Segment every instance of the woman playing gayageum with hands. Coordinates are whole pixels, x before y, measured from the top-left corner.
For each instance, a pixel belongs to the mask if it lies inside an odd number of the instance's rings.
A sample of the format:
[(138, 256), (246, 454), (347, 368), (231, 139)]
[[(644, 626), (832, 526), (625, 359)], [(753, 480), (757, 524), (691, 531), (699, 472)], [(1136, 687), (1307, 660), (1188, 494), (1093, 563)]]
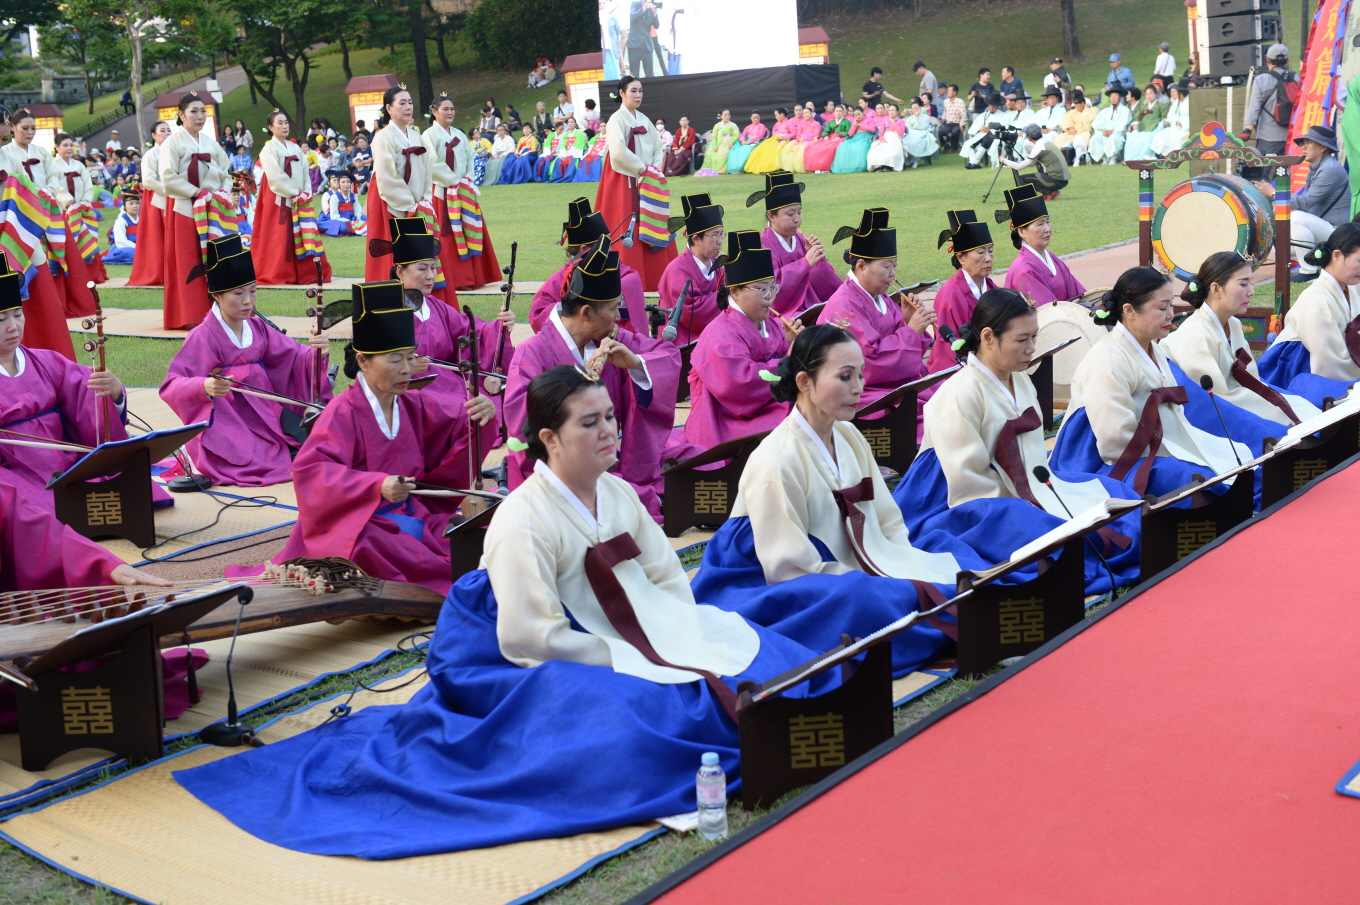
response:
[[(180, 784), (238, 826), (271, 843), (306, 852), (389, 859), (589, 832), (693, 810), (695, 765), (701, 752), (716, 751), (730, 777), (741, 776), (734, 708), (737, 681), (765, 681), (815, 657), (817, 652), (696, 599), (671, 545), (627, 483), (609, 473), (617, 457), (617, 432), (610, 395), (584, 368), (569, 365), (549, 368), (531, 381), (519, 433), (533, 465), (530, 477), (500, 505), (487, 533), (483, 568), (461, 577), (444, 604), (427, 660), (430, 683), (405, 706), (367, 708), (302, 735), (175, 775)], [(833, 689), (840, 671), (830, 670), (813, 680), (813, 694)], [(616, 769), (599, 769), (602, 751)]]

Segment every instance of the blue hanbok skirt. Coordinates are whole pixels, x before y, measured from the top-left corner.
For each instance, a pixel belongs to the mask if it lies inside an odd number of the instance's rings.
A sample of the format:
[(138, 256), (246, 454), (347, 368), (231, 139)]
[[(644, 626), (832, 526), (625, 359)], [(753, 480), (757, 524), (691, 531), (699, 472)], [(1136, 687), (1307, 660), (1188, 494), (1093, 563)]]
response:
[[(1279, 439), (1289, 430), (1290, 425), (1270, 420), (1219, 398), (1216, 412), (1212, 398), (1197, 382), (1191, 380), (1175, 362), (1169, 362), (1173, 375), (1177, 382), (1187, 390), (1189, 400), (1182, 408), (1187, 420), (1196, 428), (1219, 437), (1225, 437), (1224, 428), (1225, 422), (1232, 439), (1249, 447), (1254, 457), (1263, 454), (1265, 438)], [(1220, 422), (1219, 411), (1223, 417)]]
[(502, 166), (498, 183), (503, 185), (527, 183), (533, 181), (534, 169), (539, 157), (536, 151), (522, 156), (512, 156), (505, 158)]
[(1320, 409), (1327, 397), (1339, 400), (1347, 394), (1350, 384), (1346, 382), (1322, 377), (1311, 372), (1311, 356), (1303, 342), (1296, 340), (1274, 342), (1258, 360), (1258, 370), (1262, 380), (1277, 389), (1306, 398)]
[(578, 158), (559, 158), (553, 163), (550, 181), (556, 183), (573, 182), (578, 164)]
[(594, 159), (582, 159), (576, 169), (572, 182), (599, 182), (601, 177), (602, 157), (598, 157)]
[[(892, 494), (903, 513), (914, 547), (932, 551), (940, 546), (942, 539), (964, 544), (989, 566), (1008, 560), (1012, 552), (1062, 524), (1063, 520), (1019, 498), (979, 499), (950, 508), (948, 504), (948, 485), (934, 447), (919, 453)], [(1098, 545), (1118, 585), (1135, 584), (1139, 578), (1141, 518), (1136, 510), (1118, 519), (1109, 527), (1132, 540), (1127, 548), (1107, 547), (1096, 534), (1089, 535), (1085, 550), (1086, 594), (1104, 594), (1112, 590), (1110, 574), (1095, 554)], [(1104, 476), (1068, 473), (1055, 476), (1072, 483), (1097, 479), (1113, 497), (1136, 499), (1127, 485)], [(1030, 581), (1038, 577), (1036, 564), (999, 579), (1004, 584)]]
[(848, 173), (867, 172), (867, 156), (874, 137), (871, 132), (858, 132), (840, 144), (836, 151), (832, 167), (832, 173)]
[(103, 263), (108, 264), (120, 265), (124, 264), (129, 265), (133, 264), (135, 248), (113, 246), (103, 253), (102, 259)]
[(758, 144), (745, 144), (737, 143), (730, 149), (727, 160), (727, 174), (738, 174), (742, 172), (749, 156)]
[[(602, 667), (553, 660), (532, 668), (517, 667), (502, 658), (496, 636), (497, 605), (485, 570), (460, 578), (443, 605), (427, 662), (430, 682), (405, 705), (372, 706), (292, 738), (174, 774), (178, 783), (240, 828), (272, 844), (302, 852), (382, 860), (487, 847), (522, 841), (592, 832), (694, 810), (694, 776), (704, 752), (716, 751), (730, 780), (740, 777), (738, 733), (705, 682), (659, 684)], [(734, 688), (740, 680), (765, 681), (813, 658), (819, 653), (757, 626), (762, 647), (744, 674), (724, 680)], [(837, 686), (839, 670), (829, 670), (813, 680), (812, 694), (823, 694)], [(807, 685), (792, 690), (794, 697), (807, 696)]]
[[(749, 517), (738, 517), (727, 520), (708, 543), (699, 571), (692, 584), (696, 599), (742, 615), (749, 621), (813, 649), (824, 650), (837, 646), (843, 633), (859, 638), (869, 634), (918, 609), (916, 588), (907, 580), (872, 576), (858, 571), (842, 574), (816, 574), (768, 585), (756, 553)], [(947, 640), (941, 631), (920, 623), (891, 640), (894, 677), (900, 677), (926, 666), (938, 657)], [(954, 552), (962, 569), (986, 566), (960, 545)], [(825, 562), (835, 559), (820, 540), (812, 537)], [(955, 595), (954, 585), (937, 585), (946, 598)]]

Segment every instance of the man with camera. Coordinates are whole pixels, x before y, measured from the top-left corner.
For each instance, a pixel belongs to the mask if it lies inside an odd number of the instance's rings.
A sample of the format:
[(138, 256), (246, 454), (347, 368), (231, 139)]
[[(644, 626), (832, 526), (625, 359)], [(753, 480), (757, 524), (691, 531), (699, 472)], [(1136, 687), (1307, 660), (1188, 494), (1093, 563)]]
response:
[(1018, 126), (1032, 124), (1033, 116), (1028, 107), (1028, 96), (1008, 95), (1004, 102), (1006, 107), (1004, 111), (999, 109), (1004, 101), (994, 92), (987, 97), (988, 111), (976, 117), (969, 131), (970, 136), (959, 153), (967, 159), (964, 169), (979, 169), (984, 158), (995, 168), (998, 164), (998, 160), (1003, 152), (1012, 153), (1014, 144), (1019, 138)]
[[(1024, 139), (1020, 150), (1024, 158), (1014, 160), (1009, 156), (1002, 156), (1000, 163), (1017, 171), (1016, 181), (1019, 186), (1031, 182), (1046, 201), (1054, 200), (1069, 182), (1071, 174), (1063, 154), (1049, 138), (1045, 137), (1039, 125), (1032, 123), (1023, 128)], [(1019, 175), (1019, 171), (1032, 166), (1037, 167), (1037, 173)]]
[(630, 7), (630, 24), (625, 45), (628, 52), (629, 71), (634, 76), (650, 78), (654, 76), (655, 47), (652, 36), (652, 30), (659, 27), (659, 17), (656, 11), (661, 5), (653, 0), (632, 0)]

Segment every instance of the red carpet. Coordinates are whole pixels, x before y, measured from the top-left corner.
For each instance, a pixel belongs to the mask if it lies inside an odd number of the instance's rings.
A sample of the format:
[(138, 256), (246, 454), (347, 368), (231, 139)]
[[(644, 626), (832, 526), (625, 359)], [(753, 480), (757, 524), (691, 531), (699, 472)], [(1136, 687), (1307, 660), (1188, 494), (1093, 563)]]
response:
[(1356, 591), (1360, 465), (1351, 465), (1201, 556), (1081, 633), (655, 899), (667, 905), (686, 903), (930, 903), (1352, 903), (1360, 901), (1360, 805), (1334, 791), (1337, 781), (1360, 756), (1360, 605)]

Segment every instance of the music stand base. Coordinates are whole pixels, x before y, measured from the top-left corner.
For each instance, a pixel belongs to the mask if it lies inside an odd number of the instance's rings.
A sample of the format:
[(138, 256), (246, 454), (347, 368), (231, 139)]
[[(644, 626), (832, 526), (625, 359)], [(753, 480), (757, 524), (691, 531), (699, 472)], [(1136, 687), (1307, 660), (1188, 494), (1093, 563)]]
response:
[(175, 478), (167, 482), (166, 486), (169, 491), (176, 493), (201, 492), (212, 486), (211, 478), (201, 475), (187, 475)]

